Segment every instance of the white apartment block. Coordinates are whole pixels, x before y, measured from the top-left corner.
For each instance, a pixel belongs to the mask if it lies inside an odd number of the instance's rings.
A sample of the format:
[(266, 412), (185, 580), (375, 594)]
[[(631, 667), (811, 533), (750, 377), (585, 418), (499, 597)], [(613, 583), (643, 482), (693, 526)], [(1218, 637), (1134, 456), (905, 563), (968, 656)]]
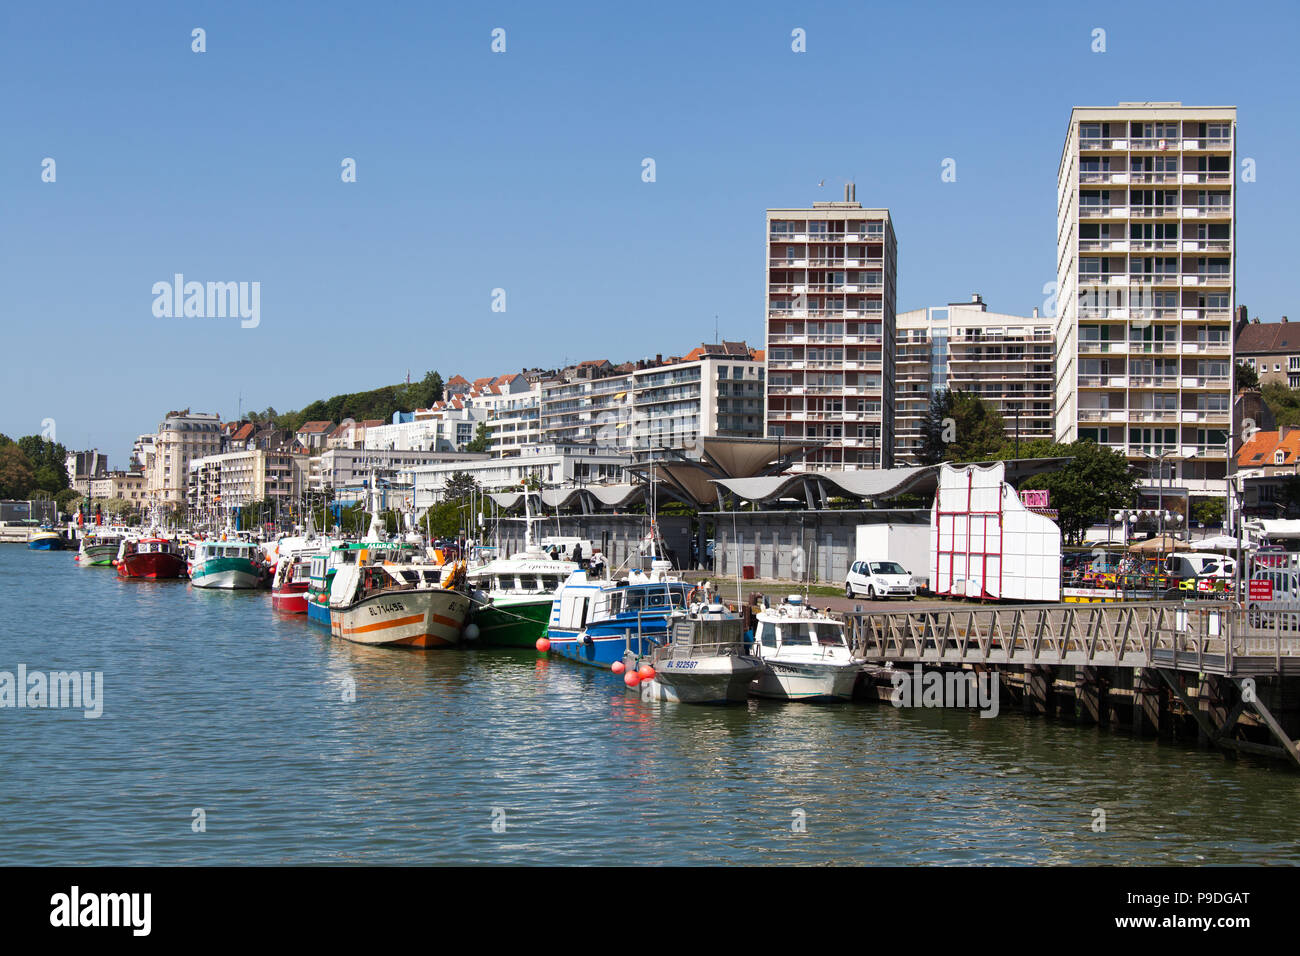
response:
[(228, 452), (196, 459), (190, 461), (187, 485), (187, 502), (192, 519), (218, 523), (233, 509), (268, 500), (289, 505), (300, 497), (306, 487), (308, 460), (307, 456), (284, 447), (276, 449), (255, 448)]
[(471, 475), (483, 491), (500, 491), (519, 488), (525, 479), (535, 478), (545, 487), (568, 487), (611, 484), (626, 481), (625, 469), (632, 460), (629, 455), (589, 443), (575, 444), (547, 444), (525, 447), (520, 455), (503, 458), (487, 458), (480, 456), (475, 461), (456, 461), (412, 466), (401, 470), (397, 479), (398, 485), (411, 487), (414, 506), (419, 511), (442, 500), (448, 478), (459, 471)]
[(1155, 482), (1159, 471), (1192, 494), (1222, 494), (1231, 421), (1235, 282), (1235, 194), (1234, 190), (1236, 111), (1234, 107), (1190, 107), (1174, 103), (1122, 103), (1115, 107), (1076, 107), (1072, 112), (1058, 175), (1058, 229), (1056, 437), (1062, 443), (1085, 437), (1124, 453)]
[(766, 319), (766, 435), (814, 444), (804, 459), (809, 467), (854, 469), (892, 466), (894, 457), (895, 375), (896, 241), (888, 209), (864, 209), (855, 199), (855, 188), (849, 185), (843, 202), (816, 202), (811, 209), (768, 209), (767, 214), (765, 315)]
[(509, 394), (493, 406), (492, 414), (487, 423), (490, 439), (490, 452), (495, 457), (510, 457), (519, 455), (524, 447), (541, 443), (540, 411), (541, 407), (541, 382), (530, 384), (526, 390)]
[(326, 450), (316, 461), (317, 466), (310, 479), (312, 491), (319, 491), (326, 487), (335, 488), (356, 487), (369, 480), (372, 473), (379, 477), (390, 478), (409, 468), (451, 462), (463, 468), (467, 463), (481, 462), (488, 457), (484, 454), (467, 453), (450, 450), (354, 449), (340, 449)]
[(1036, 308), (1030, 317), (989, 312), (981, 296), (974, 294), (969, 302), (956, 302), (897, 314), (896, 384), (896, 464), (903, 467), (920, 464), (919, 454), (923, 443), (921, 427), (930, 407), (932, 396), (946, 388), (975, 394), (996, 408), (1006, 421), (1008, 439), (1024, 441), (1054, 438), (1054, 319), (1040, 317)]
[(605, 376), (541, 383), (540, 430), (543, 444), (594, 443), (601, 447), (645, 458), (667, 450), (698, 458), (702, 438), (719, 436), (762, 437), (764, 372), (762, 356), (742, 343), (703, 344), (684, 357), (630, 363)]

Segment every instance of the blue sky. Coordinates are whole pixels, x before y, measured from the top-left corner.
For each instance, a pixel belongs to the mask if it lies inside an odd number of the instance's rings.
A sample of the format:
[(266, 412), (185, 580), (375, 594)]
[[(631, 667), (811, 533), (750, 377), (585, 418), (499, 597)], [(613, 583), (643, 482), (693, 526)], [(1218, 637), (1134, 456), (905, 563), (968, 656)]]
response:
[[(899, 310), (983, 295), (993, 310), (1029, 313), (1055, 274), (1055, 177), (1070, 108), (1135, 99), (1239, 107), (1239, 153), (1257, 160), (1257, 182), (1238, 185), (1238, 301), (1268, 319), (1293, 312), (1294, 224), (1300, 216), (1293, 161), (1300, 154), (1294, 51), (1300, 20), (1296, 3), (1009, 4), (983, 11), (967, 4), (285, 4), (281, 3), (4, 4), (0, 19), (0, 305), (5, 345), (0, 432), (37, 434), (48, 417), (68, 447), (98, 446), (120, 468), (134, 436), (151, 430), (171, 407), (234, 414), (238, 407), (296, 409), (315, 399), (422, 376), (427, 369), (477, 376), (600, 356), (618, 360), (685, 351), (715, 333), (762, 345), (764, 209), (838, 198), (851, 178), (864, 205), (889, 207), (899, 239)], [(155, 318), (151, 286), (180, 272), (189, 280), (261, 282), (261, 325), (244, 330), (237, 319)], [(357, 183), (340, 181), (343, 158), (357, 160)], [(206, 53), (191, 52), (192, 28), (206, 30)], [(491, 30), (506, 30), (506, 53), (491, 52)], [(806, 30), (806, 53), (791, 51), (792, 29)], [(656, 160), (656, 182), (641, 181), (642, 158)], [(956, 159), (957, 182), (941, 182), (941, 163)], [(506, 289), (506, 312), (490, 310), (494, 288)], [(56, 182), (41, 182), (44, 158), (56, 160)], [(1091, 52), (1096, 27), (1106, 30), (1106, 53)]]

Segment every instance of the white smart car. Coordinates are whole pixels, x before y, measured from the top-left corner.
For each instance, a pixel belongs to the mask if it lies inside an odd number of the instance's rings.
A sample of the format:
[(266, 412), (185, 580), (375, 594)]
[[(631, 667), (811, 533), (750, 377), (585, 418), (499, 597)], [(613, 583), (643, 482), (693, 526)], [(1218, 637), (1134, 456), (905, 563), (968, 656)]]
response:
[(845, 596), (851, 598), (864, 595), (871, 599), (898, 598), (913, 598), (917, 590), (912, 574), (894, 561), (858, 561), (851, 565), (846, 579)]

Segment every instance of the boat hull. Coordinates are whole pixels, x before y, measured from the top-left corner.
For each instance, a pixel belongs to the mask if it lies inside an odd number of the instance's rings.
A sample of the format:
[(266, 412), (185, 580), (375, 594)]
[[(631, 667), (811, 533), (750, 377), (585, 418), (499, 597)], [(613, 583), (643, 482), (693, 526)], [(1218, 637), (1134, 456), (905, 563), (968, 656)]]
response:
[(309, 596), (306, 602), (308, 620), (312, 622), (328, 628), (331, 624), (330, 611), (328, 604)]
[(583, 632), (566, 631), (551, 627), (548, 634), (551, 653), (579, 663), (608, 669), (614, 662), (624, 660), (626, 653), (638, 659), (650, 657), (666, 636), (666, 628), (655, 631), (643, 628), (640, 635), (633, 631), (611, 633), (590, 629)]
[(83, 548), (77, 556), (78, 563), (84, 566), (111, 566), (114, 562), (118, 549), (118, 545), (93, 545)]
[(261, 572), (250, 560), (239, 558), (214, 558), (195, 566), (191, 572), (191, 581), (194, 587), (210, 589), (256, 589), (261, 584)]
[(63, 550), (64, 544), (63, 540), (60, 536), (53, 534), (48, 535), (39, 535), (29, 540), (28, 545), (29, 550), (48, 551), (54, 551)]
[(761, 674), (750, 685), (749, 692), (751, 696), (790, 701), (817, 702), (851, 700), (853, 689), (862, 666), (854, 664), (828, 664), (797, 662), (787, 662), (766, 660)]
[(751, 684), (764, 670), (762, 663), (752, 658), (724, 656), (661, 661), (655, 668), (656, 677), (648, 682), (647, 694), (650, 698), (693, 704), (720, 705), (745, 702), (748, 698)]
[(180, 554), (151, 552), (130, 554), (117, 562), (117, 569), (119, 576), (124, 578), (153, 580), (166, 579), (178, 579), (184, 576), (186, 569), (185, 559)]
[(538, 639), (546, 635), (552, 606), (552, 602), (549, 596), (539, 600), (513, 600), (500, 597), (487, 606), (475, 606), (471, 613), (471, 622), (478, 627), (478, 633), (474, 643), (485, 646), (502, 647), (534, 647)]
[(289, 587), (272, 591), (272, 608), (283, 613), (306, 614), (308, 610), (307, 590), (305, 586)]
[(360, 644), (420, 648), (452, 647), (459, 643), (469, 609), (469, 600), (462, 594), (453, 590), (432, 589), (412, 591), (382, 592), (345, 607), (329, 607), (329, 618), (332, 635)]

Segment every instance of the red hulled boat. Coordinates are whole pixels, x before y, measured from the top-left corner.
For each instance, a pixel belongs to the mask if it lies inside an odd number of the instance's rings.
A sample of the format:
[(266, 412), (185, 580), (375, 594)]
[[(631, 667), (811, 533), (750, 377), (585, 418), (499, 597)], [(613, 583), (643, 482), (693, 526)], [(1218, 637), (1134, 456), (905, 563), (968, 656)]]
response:
[(272, 606), (275, 610), (287, 613), (307, 613), (307, 592), (310, 580), (310, 554), (294, 554), (279, 557), (272, 583)]
[(186, 573), (186, 558), (178, 544), (166, 538), (147, 537), (145, 538), (124, 540), (119, 551), (116, 565), (119, 576), (126, 578), (153, 579), (174, 579), (184, 577)]

